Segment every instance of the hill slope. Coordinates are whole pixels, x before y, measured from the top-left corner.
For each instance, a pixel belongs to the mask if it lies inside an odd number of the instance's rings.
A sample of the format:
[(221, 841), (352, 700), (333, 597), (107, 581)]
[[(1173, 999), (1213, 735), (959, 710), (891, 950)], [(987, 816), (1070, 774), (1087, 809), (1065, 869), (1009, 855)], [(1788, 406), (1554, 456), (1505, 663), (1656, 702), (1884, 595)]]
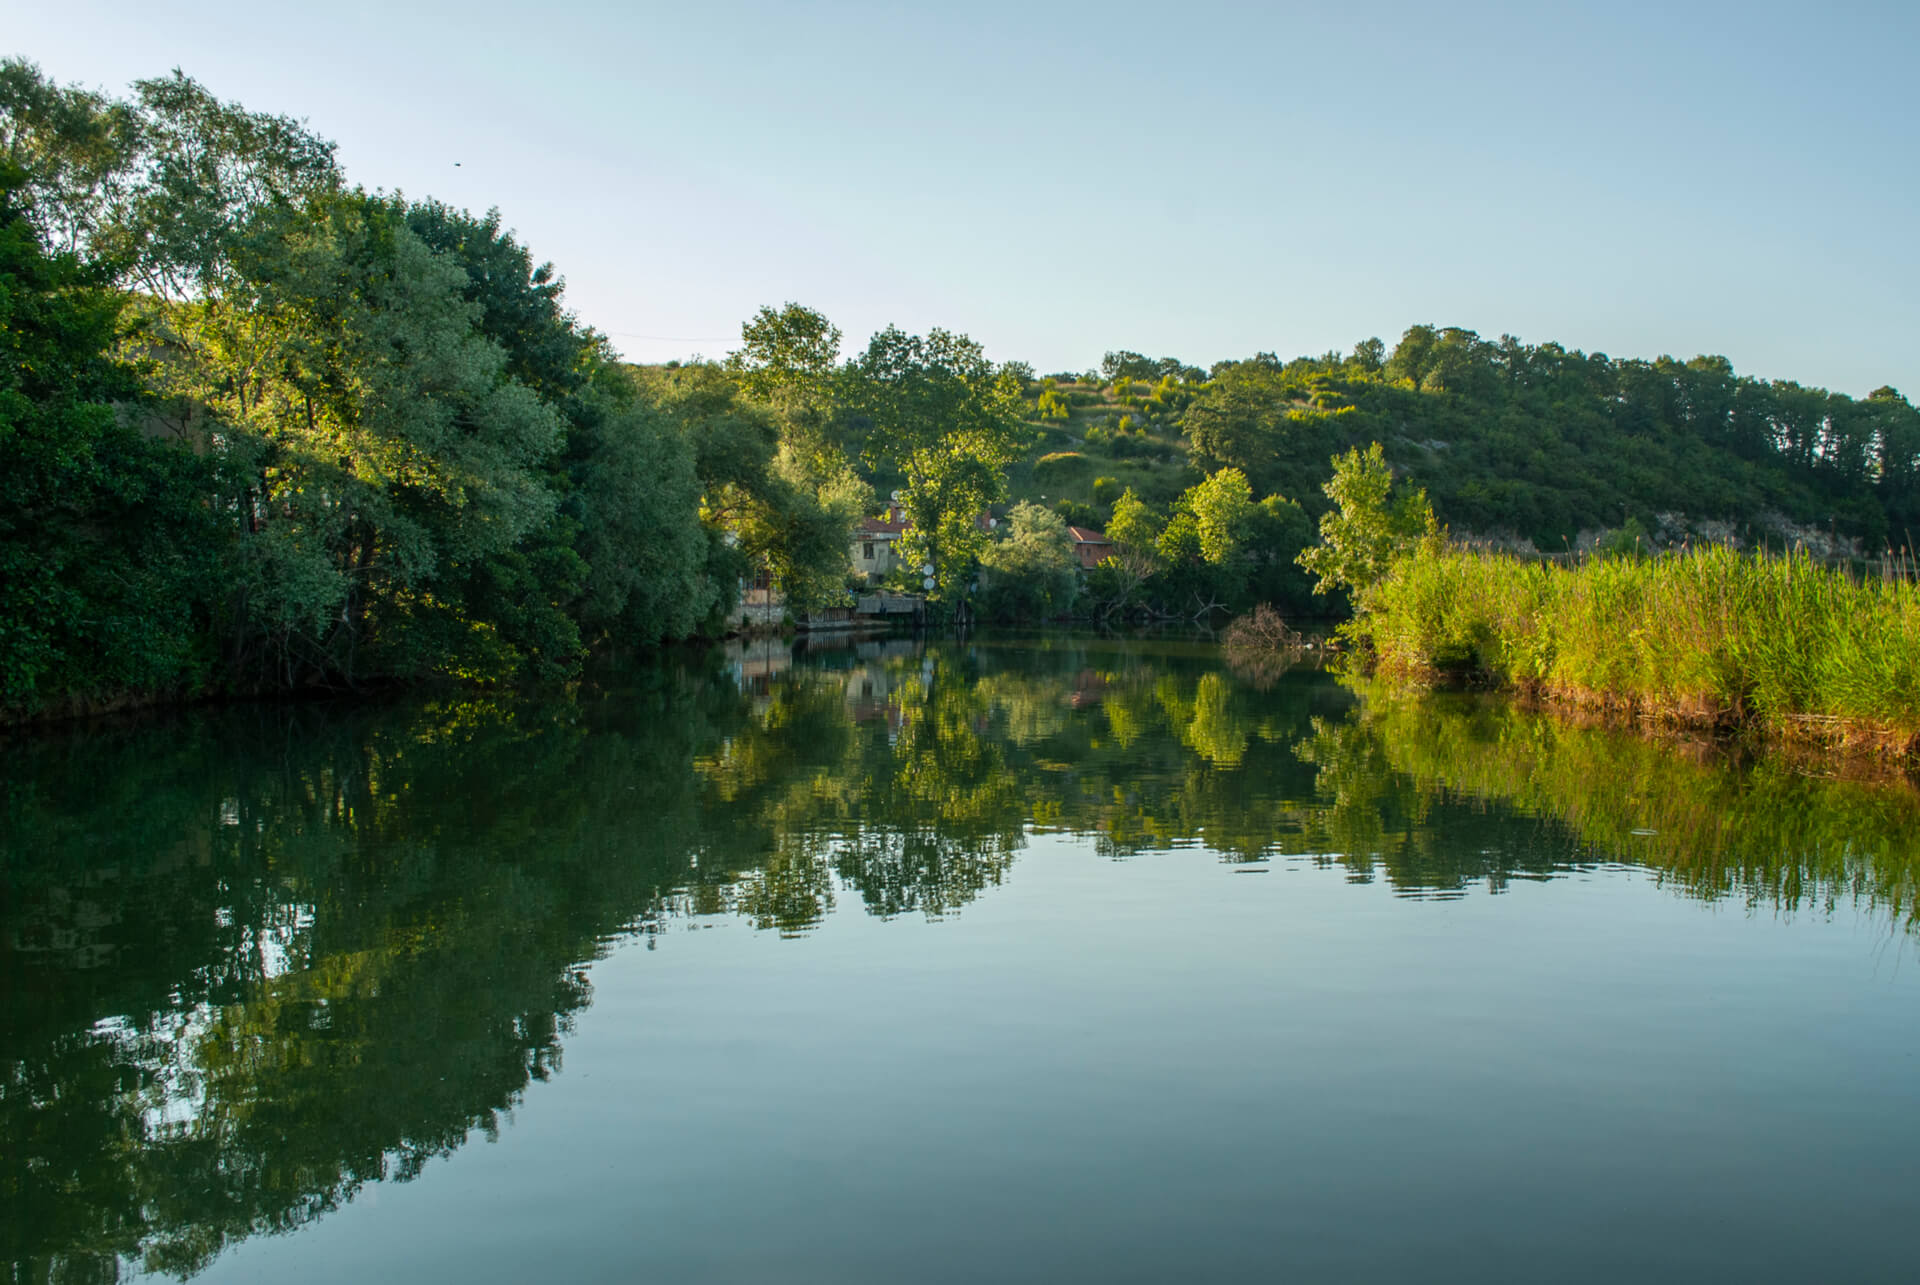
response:
[(1100, 379), (1060, 377), (1030, 383), (1034, 446), (1009, 479), (1013, 497), (1065, 506), (1072, 519), (1098, 526), (1124, 486), (1162, 505), (1205, 472), (1231, 465), (1246, 471), (1258, 494), (1281, 493), (1318, 512), (1332, 454), (1379, 440), (1397, 472), (1428, 489), (1439, 517), (1457, 533), (1554, 550), (1627, 523), (1673, 539), (1702, 534), (1775, 545), (1803, 539), (1837, 553), (1909, 546), (1920, 527), (1920, 413), (1891, 387), (1859, 399), (1793, 383), (1738, 376), (1724, 358), (1624, 360), (1507, 338), (1492, 343), (1467, 330), (1415, 326), (1389, 354), (1377, 340), (1358, 345), (1355, 352), (1281, 362), (1268, 354), (1216, 364), (1207, 375), (1176, 362), (1113, 353)]

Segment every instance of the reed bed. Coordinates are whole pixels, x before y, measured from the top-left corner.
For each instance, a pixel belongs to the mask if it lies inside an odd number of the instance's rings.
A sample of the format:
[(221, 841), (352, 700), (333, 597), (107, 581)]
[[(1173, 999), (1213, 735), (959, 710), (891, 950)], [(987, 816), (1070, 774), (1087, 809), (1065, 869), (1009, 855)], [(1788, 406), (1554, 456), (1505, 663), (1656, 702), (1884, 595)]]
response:
[(1469, 680), (1588, 708), (1610, 709), (1660, 723), (1720, 728), (1753, 727), (1775, 736), (1904, 757), (1920, 753), (1920, 591), (1909, 566), (1890, 564), (1880, 577), (1862, 578), (1828, 568), (1800, 551), (1777, 557), (1712, 546), (1642, 558), (1604, 557), (1566, 566), (1456, 549), (1423, 552), (1399, 561), (1369, 594), (1355, 631), (1368, 639), (1378, 673), (1415, 681)]

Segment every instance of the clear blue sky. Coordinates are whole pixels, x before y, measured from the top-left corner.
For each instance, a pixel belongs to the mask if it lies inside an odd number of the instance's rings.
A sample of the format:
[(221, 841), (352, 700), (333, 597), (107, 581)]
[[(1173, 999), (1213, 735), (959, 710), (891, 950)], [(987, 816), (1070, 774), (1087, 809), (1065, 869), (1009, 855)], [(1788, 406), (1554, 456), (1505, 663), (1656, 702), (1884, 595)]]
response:
[(1257, 351), (1315, 353), (1424, 321), (1632, 356), (1722, 352), (1742, 371), (1861, 394), (1885, 382), (1920, 396), (1920, 4), (1240, 4), (580, 3), (180, 4), (0, 0), (0, 43), (60, 79), (113, 89), (178, 66), (225, 98), (310, 120), (358, 183), (502, 211), (508, 224), (566, 275), (572, 307), (638, 361), (725, 351), (758, 305), (796, 299), (826, 312), (856, 345), (882, 325), (949, 326), (1042, 370), (1083, 369), (1117, 346), (1204, 364)]

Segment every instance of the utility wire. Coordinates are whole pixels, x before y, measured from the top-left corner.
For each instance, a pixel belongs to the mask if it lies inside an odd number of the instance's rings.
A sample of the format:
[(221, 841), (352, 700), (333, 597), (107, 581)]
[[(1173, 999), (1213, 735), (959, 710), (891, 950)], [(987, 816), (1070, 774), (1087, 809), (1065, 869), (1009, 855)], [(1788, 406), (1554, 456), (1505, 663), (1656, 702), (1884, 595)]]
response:
[(707, 336), (669, 336), (649, 335), (626, 332), (603, 330), (602, 333), (610, 336), (654, 341), (675, 342), (718, 342), (738, 339), (739, 335)]

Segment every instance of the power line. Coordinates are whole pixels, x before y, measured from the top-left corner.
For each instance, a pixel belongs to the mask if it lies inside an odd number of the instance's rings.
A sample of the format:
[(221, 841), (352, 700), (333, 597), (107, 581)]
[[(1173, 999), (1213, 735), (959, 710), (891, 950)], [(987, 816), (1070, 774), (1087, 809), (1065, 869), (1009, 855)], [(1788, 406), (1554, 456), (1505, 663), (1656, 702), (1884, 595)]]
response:
[(664, 342), (717, 342), (737, 339), (738, 335), (706, 336), (668, 336), (650, 335), (606, 330), (602, 332), (610, 336)]

